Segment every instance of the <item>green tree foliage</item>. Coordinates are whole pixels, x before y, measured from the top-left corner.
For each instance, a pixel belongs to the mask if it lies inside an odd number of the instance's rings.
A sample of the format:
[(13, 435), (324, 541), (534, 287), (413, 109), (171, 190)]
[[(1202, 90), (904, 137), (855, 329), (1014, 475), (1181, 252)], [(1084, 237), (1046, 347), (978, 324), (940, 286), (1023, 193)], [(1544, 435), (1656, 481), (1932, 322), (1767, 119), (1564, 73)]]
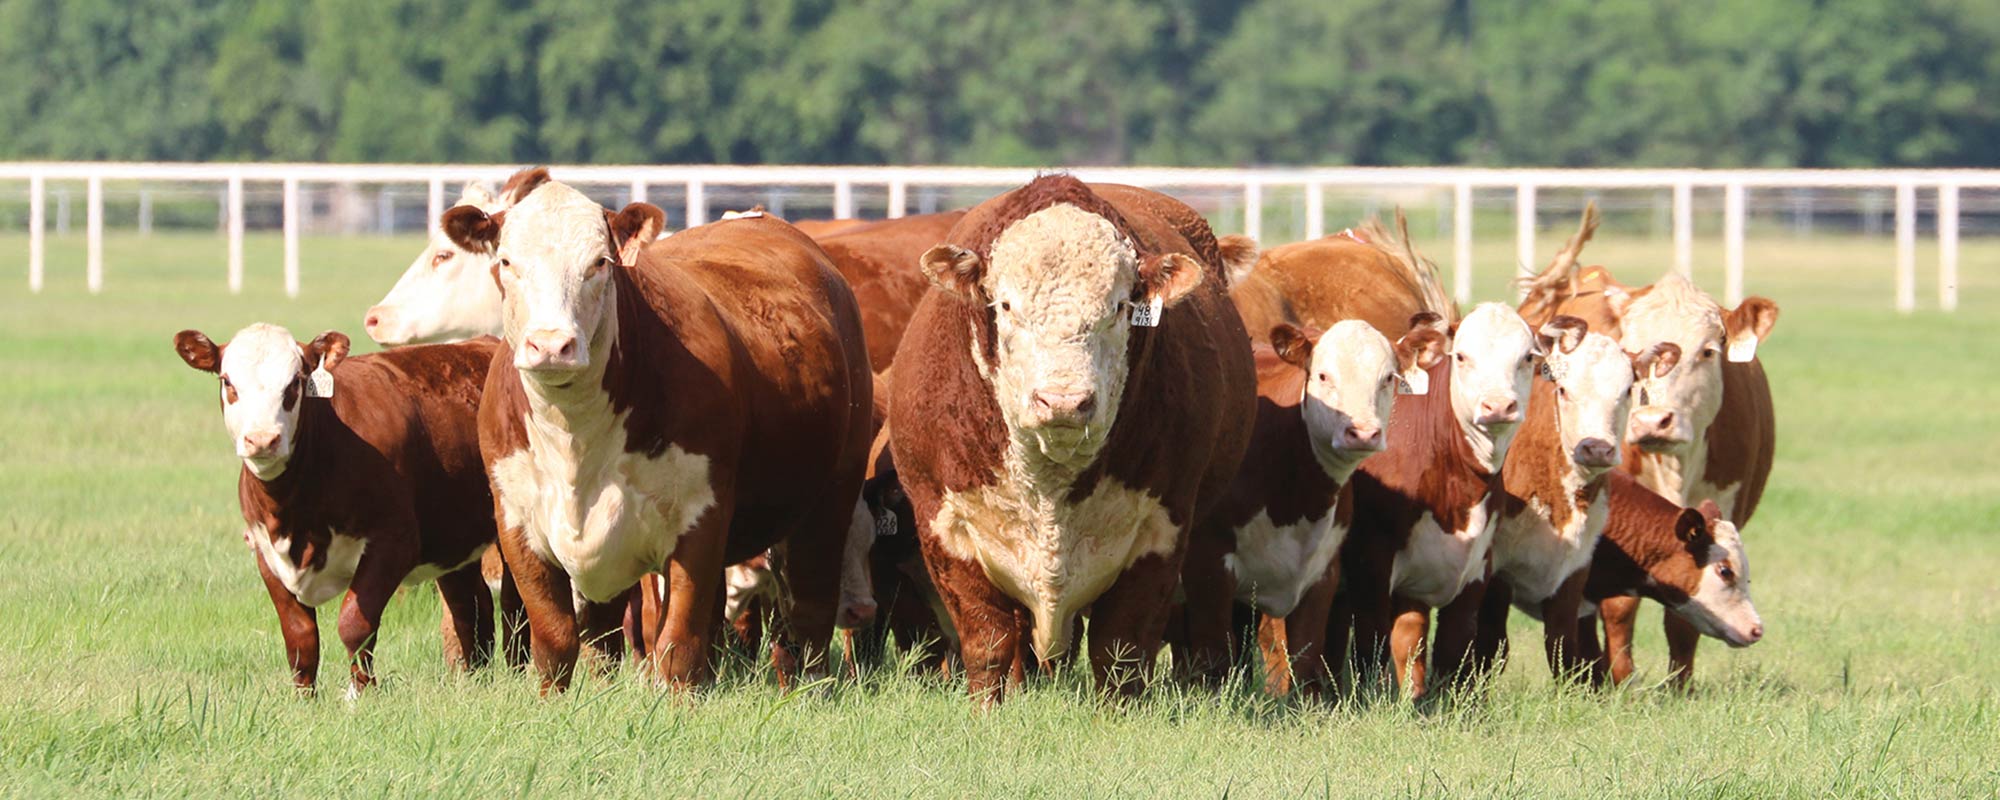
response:
[(0, 0), (0, 158), (671, 163), (1287, 164), (1808, 165), (2000, 165), (2000, 16), (1988, 0), (1685, 0), (1362, 0), (1144, 0), (976, 2), (969, 0), (616, 0), (593, 4), (532, 0), (168, 0), (131, 5), (101, 0)]

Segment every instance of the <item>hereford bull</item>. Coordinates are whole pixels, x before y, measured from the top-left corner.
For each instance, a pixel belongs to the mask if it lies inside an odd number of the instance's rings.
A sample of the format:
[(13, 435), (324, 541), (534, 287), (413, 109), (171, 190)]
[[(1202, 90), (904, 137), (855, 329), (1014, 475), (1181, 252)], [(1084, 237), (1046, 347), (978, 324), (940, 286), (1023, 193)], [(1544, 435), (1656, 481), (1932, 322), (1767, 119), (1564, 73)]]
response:
[(181, 331), (175, 338), (175, 350), (189, 366), (218, 376), (224, 423), (241, 464), (237, 496), (259, 572), (276, 608), (295, 687), (312, 690), (320, 661), (316, 607), (341, 597), (337, 629), (350, 657), (350, 696), (373, 682), (372, 649), (385, 605), (400, 585), (434, 579), (453, 623), (446, 649), (460, 668), (478, 667), (490, 658), (494, 636), (492, 596), (480, 572), (481, 556), (495, 540), (491, 501), (479, 458), (476, 408), (489, 363), (499, 347), (490, 339), (347, 358), (349, 339), (331, 330), (302, 345), (284, 328), (257, 323), (220, 346), (196, 330)]
[(994, 703), (1024, 674), (1029, 653), (1046, 661), (1070, 651), (1073, 619), (1090, 609), (1089, 657), (1100, 689), (1136, 693), (1159, 646), (1190, 526), (1221, 497), (1243, 457), (1254, 420), (1255, 378), (1248, 339), (1228, 301), (1221, 248), (1198, 214), (1165, 195), (1131, 187), (1084, 184), (1067, 175), (1050, 175), (976, 206), (921, 263), (936, 288), (919, 305), (892, 368), (890, 422), (894, 461), (914, 512), (924, 556), (958, 635), (972, 697)]
[(1212, 681), (1220, 679), (1231, 658), (1232, 601), (1247, 604), (1265, 617), (1260, 627), (1268, 690), (1283, 694), (1294, 684), (1317, 688), (1325, 668), (1324, 635), (1339, 573), (1334, 561), (1348, 532), (1354, 504), (1348, 480), (1363, 459), (1384, 449), (1384, 425), (1396, 395), (1428, 392), (1428, 370), (1445, 352), (1445, 335), (1430, 328), (1415, 330), (1393, 344), (1366, 322), (1346, 320), (1323, 332), (1281, 324), (1268, 333), (1271, 344), (1254, 346), (1258, 380), (1256, 422), (1248, 453), (1225, 498), (1194, 531), (1183, 572), (1190, 667)]
[[(649, 654), (658, 677), (681, 687), (707, 678), (725, 567), (785, 542), (790, 552), (785, 577), (795, 600), (775, 654), (783, 676), (825, 652), (833, 621), (841, 552), (859, 493), (869, 441), (870, 375), (854, 297), (812, 241), (782, 221), (763, 217), (713, 223), (654, 242), (665, 216), (658, 208), (636, 202), (614, 215), (568, 185), (545, 180), (499, 215), (464, 205), (447, 212), (441, 226), (458, 246), (494, 256), (501, 290), (506, 347), (495, 357), (480, 409), (480, 436), (502, 529), (500, 543), (521, 588), (544, 691), (566, 688), (581, 640), (611, 632), (622, 609), (613, 602), (644, 573), (664, 570), (668, 579), (663, 645)], [(575, 614), (572, 597), (586, 601), (583, 615)]]
[[(1758, 344), (1768, 338), (1778, 316), (1778, 305), (1763, 297), (1751, 297), (1727, 311), (1683, 276), (1671, 273), (1648, 287), (1630, 288), (1617, 283), (1603, 266), (1579, 269), (1573, 263), (1555, 265), (1528, 282), (1523, 308), (1528, 314), (1569, 313), (1586, 319), (1593, 328), (1617, 336), (1628, 352), (1642, 352), (1664, 342), (1679, 347), (1679, 363), (1637, 383), (1622, 466), (1645, 485), (1677, 504), (1693, 506), (1704, 500), (1715, 500), (1724, 518), (1740, 526), (1748, 522), (1760, 500), (1770, 472), (1775, 446), (1775, 419), (1768, 381), (1757, 357)], [(1691, 674), (1700, 632), (1671, 613), (1664, 618), (1674, 681), (1683, 687)], [(1601, 606), (1608, 634), (1628, 641), (1637, 598), (1614, 598)]]

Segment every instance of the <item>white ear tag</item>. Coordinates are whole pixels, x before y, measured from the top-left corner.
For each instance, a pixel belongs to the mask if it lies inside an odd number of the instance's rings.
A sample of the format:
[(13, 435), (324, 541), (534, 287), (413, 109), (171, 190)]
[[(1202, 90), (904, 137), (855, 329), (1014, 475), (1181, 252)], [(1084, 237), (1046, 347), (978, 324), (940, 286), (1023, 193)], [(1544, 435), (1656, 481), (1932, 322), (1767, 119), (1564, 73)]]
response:
[(1422, 396), (1428, 394), (1429, 382), (1428, 372), (1420, 368), (1397, 374), (1397, 393), (1401, 395)]
[(898, 528), (896, 515), (888, 509), (882, 509), (874, 511), (874, 536), (879, 537), (887, 537), (896, 535)]
[(1754, 360), (1759, 339), (1754, 333), (1743, 333), (1741, 337), (1733, 341), (1728, 345), (1727, 356), (1728, 361), (1736, 363), (1746, 363)]
[(306, 383), (305, 392), (305, 397), (332, 398), (334, 394), (334, 378), (324, 367), (318, 367), (310, 374)]
[(1130, 324), (1134, 327), (1157, 327), (1163, 315), (1163, 302), (1162, 298), (1155, 296), (1145, 305), (1133, 304)]

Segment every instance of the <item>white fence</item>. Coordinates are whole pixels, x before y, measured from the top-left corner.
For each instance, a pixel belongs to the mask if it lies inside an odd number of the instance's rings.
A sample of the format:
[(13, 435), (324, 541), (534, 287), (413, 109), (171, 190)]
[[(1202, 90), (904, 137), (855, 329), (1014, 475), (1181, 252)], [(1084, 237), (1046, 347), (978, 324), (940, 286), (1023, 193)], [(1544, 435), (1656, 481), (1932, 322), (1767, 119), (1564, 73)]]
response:
[[(1517, 262), (1523, 270), (1535, 266), (1537, 192), (1544, 189), (1671, 189), (1674, 267), (1685, 274), (1692, 269), (1694, 190), (1723, 190), (1725, 302), (1733, 307), (1743, 296), (1745, 194), (1748, 189), (1864, 188), (1894, 190), (1896, 308), (1914, 311), (1918, 192), (1934, 193), (1939, 253), (1939, 306), (1947, 311), (1956, 309), (1961, 189), (2000, 189), (2000, 170), (1695, 170), (1404, 168), (1198, 169), (1082, 167), (1072, 171), (1086, 180), (1241, 193), (1245, 233), (1260, 235), (1267, 189), (1303, 191), (1306, 238), (1322, 236), (1326, 189), (1448, 189), (1452, 192), (1453, 290), (1461, 303), (1471, 300), (1474, 189), (1512, 189), (1515, 201)], [(129, 163), (76, 163), (0, 163), (0, 180), (25, 180), (29, 183), (30, 288), (40, 292), (44, 276), (47, 180), (82, 181), (86, 183), (87, 285), (93, 293), (103, 286), (103, 187), (106, 180), (214, 183), (225, 188), (229, 290), (240, 291), (243, 276), (244, 186), (250, 183), (282, 186), (285, 288), (294, 297), (299, 290), (300, 183), (427, 183), (428, 217), (434, 223), (445, 207), (445, 184), (473, 180), (500, 181), (517, 167), (488, 165)], [(853, 217), (856, 187), (883, 188), (889, 218), (904, 215), (912, 187), (1003, 187), (1025, 183), (1038, 173), (1028, 168), (761, 166), (554, 166), (560, 179), (574, 184), (627, 186), (633, 200), (645, 200), (651, 187), (680, 187), (688, 226), (708, 220), (707, 187), (831, 187), (834, 217)]]

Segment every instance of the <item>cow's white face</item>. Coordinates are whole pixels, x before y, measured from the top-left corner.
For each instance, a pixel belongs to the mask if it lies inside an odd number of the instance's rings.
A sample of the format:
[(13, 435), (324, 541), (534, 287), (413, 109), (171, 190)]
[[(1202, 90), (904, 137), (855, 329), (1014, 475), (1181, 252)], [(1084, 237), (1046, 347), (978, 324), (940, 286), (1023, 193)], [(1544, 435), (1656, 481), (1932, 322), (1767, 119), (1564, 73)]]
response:
[(1720, 306), (1676, 272), (1661, 279), (1649, 291), (1625, 304), (1613, 297), (1613, 307), (1624, 306), (1620, 321), (1623, 348), (1630, 353), (1643, 353), (1661, 343), (1672, 343), (1680, 349), (1678, 363), (1662, 365), (1649, 371), (1634, 387), (1637, 398), (1627, 432), (1632, 442), (1651, 453), (1676, 453), (1685, 451), (1714, 421), (1723, 403), (1722, 364), (1727, 343)]
[(1675, 610), (1703, 633), (1722, 640), (1734, 647), (1744, 647), (1759, 641), (1763, 635), (1761, 620), (1750, 598), (1750, 570), (1739, 530), (1729, 521), (1716, 519), (1711, 524), (1713, 543), (1709, 545), (1706, 559), (1702, 564), (1698, 587), (1687, 602)]
[(1462, 425), (1476, 427), (1497, 441), (1504, 440), (1523, 418), (1525, 402), (1531, 388), (1537, 348), (1535, 336), (1516, 311), (1500, 303), (1482, 303), (1460, 323), (1452, 341), (1451, 404)]
[(1611, 338), (1597, 333), (1587, 333), (1570, 340), (1564, 331), (1551, 339), (1545, 358), (1548, 373), (1556, 387), (1557, 421), (1563, 452), (1591, 478), (1618, 464), (1634, 378), (1632, 359)]
[(330, 371), (349, 351), (346, 336), (329, 330), (302, 348), (284, 328), (259, 322), (237, 332), (229, 344), (219, 346), (197, 331), (183, 331), (176, 336), (176, 351), (194, 369), (217, 374), (225, 427), (238, 457), (253, 475), (267, 481), (282, 475), (294, 450), (309, 372), (323, 364)]
[(1368, 323), (1357, 320), (1343, 320), (1325, 332), (1313, 346), (1302, 411), (1314, 451), (1323, 463), (1355, 461), (1383, 449), (1386, 438), (1385, 429), (1401, 377), (1397, 355), (1389, 340)]
[[(440, 230), (431, 233), (428, 247), (418, 256), (386, 296), (366, 313), (365, 328), (369, 336), (384, 346), (449, 342), (502, 333), (501, 294), (492, 274), (497, 258), (491, 250), (475, 250), (460, 246)], [(470, 183), (455, 206), (471, 206), (491, 214), (499, 212), (505, 206), (482, 184)]]
[(593, 347), (608, 347), (616, 331), (607, 330), (614, 321), (611, 271), (616, 259), (604, 208), (572, 187), (552, 181), (542, 185), (505, 213), (505, 224), (500, 226), (495, 254), (502, 299), (502, 330), (518, 369), (541, 380), (561, 383), (592, 364), (593, 357), (603, 357)]

